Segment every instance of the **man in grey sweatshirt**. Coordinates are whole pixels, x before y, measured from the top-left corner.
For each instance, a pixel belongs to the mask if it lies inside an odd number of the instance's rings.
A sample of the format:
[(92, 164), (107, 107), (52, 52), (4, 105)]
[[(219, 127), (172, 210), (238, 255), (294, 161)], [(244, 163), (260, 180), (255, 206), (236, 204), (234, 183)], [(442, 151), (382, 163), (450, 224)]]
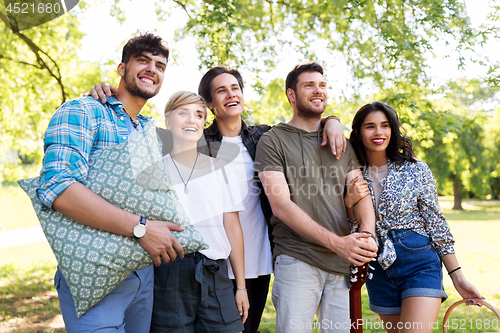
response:
[[(372, 236), (375, 232), (375, 218), (371, 198), (365, 197), (356, 206), (354, 211), (360, 226), (359, 233), (350, 234), (343, 198), (345, 184), (356, 177), (362, 177), (354, 151), (348, 141), (346, 150), (338, 160), (330, 153), (329, 148), (319, 145), (322, 139), (321, 116), (327, 104), (327, 84), (323, 76), (323, 69), (319, 64), (312, 62), (298, 64), (288, 75), (286, 81), (286, 93), (293, 110), (291, 122), (279, 124), (263, 135), (257, 146), (255, 167), (270, 202), (273, 213), (271, 220), (275, 245), (273, 256), (275, 271), (273, 287), (273, 302), (277, 312), (276, 321), (276, 332), (310, 332), (314, 326), (321, 331), (349, 332), (349, 264), (362, 265), (376, 256), (377, 246)], [(314, 313), (318, 313), (318, 323), (313, 323)]]

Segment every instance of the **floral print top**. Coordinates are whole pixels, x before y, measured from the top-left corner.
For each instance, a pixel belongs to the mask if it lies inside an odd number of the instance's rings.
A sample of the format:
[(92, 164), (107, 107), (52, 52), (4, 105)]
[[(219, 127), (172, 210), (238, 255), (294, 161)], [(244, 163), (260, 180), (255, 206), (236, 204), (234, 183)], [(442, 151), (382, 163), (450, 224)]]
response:
[[(388, 176), (381, 181), (382, 189), (379, 200), (376, 219), (376, 231), (382, 251), (377, 260), (385, 270), (396, 260), (396, 254), (393, 244), (387, 237), (388, 231), (393, 230), (411, 229), (419, 234), (428, 237), (439, 256), (455, 253), (453, 246), (454, 240), (444, 216), (440, 210), (437, 193), (435, 179), (429, 167), (424, 161), (396, 163), (388, 160)], [(375, 202), (373, 187), (369, 178), (367, 168), (364, 168), (363, 174), (368, 183), (373, 202)]]

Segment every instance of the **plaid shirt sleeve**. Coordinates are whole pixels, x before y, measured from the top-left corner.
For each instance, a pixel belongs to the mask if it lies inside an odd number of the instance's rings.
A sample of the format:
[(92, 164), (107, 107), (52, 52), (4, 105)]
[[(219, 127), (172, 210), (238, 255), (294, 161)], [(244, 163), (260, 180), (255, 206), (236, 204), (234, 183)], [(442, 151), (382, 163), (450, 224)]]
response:
[(76, 182), (84, 183), (88, 172), (88, 160), (93, 147), (93, 137), (92, 120), (89, 116), (85, 103), (80, 98), (66, 102), (55, 113), (51, 119), (47, 130), (44, 137), (44, 154), (43, 164), (40, 176), (39, 198), (44, 205), (51, 208), (54, 200), (60, 194), (68, 187)]

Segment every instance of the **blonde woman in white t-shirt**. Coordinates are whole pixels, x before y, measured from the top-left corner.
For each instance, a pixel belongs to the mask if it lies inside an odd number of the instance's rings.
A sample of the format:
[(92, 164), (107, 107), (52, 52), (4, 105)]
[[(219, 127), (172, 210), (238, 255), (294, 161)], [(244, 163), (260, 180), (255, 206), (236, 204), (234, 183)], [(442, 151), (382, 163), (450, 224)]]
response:
[[(180, 201), (194, 225), (202, 235), (209, 248), (177, 259), (173, 262), (155, 267), (154, 301), (151, 332), (207, 332), (211, 331), (240, 332), (247, 317), (249, 305), (245, 285), (243, 236), (237, 212), (243, 209), (234, 204), (242, 201), (236, 197), (238, 190), (230, 190), (235, 182), (230, 172), (221, 168), (215, 168), (216, 160), (197, 151), (197, 143), (202, 135), (207, 114), (205, 102), (201, 97), (192, 92), (180, 91), (172, 95), (165, 108), (165, 126), (172, 132), (173, 146), (172, 151), (163, 158), (165, 166)], [(236, 278), (237, 292), (233, 293), (233, 284), (229, 278), (226, 262), (228, 257)]]

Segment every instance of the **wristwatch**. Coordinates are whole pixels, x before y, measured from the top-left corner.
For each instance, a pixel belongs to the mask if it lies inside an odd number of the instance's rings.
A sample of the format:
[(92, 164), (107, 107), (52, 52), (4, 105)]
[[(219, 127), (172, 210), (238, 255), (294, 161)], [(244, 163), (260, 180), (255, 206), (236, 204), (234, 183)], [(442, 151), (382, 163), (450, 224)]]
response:
[(139, 239), (143, 237), (146, 233), (146, 219), (144, 216), (140, 216), (140, 220), (138, 224), (133, 228), (133, 234), (136, 239)]

